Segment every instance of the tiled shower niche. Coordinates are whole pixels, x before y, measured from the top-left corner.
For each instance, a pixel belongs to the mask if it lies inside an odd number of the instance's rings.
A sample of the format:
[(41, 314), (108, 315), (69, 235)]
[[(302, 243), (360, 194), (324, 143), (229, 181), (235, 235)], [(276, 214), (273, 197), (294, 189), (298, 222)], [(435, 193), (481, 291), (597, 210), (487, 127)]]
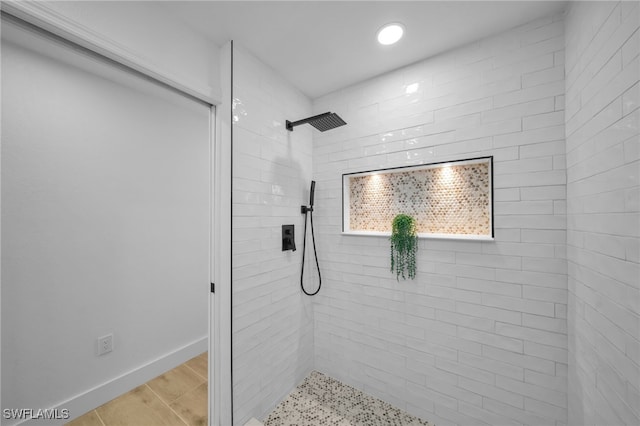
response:
[(345, 174), (343, 176), (343, 233), (362, 235), (390, 235), (392, 219), (398, 214), (402, 213), (410, 215), (416, 219), (419, 237), (470, 239), (493, 239), (492, 186), (492, 168), (493, 156), (449, 162)]

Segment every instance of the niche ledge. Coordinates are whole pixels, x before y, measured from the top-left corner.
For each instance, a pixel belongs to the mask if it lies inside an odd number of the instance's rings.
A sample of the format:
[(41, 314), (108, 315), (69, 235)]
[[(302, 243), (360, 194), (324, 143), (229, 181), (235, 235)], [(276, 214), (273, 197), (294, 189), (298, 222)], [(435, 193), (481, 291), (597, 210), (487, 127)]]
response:
[[(496, 239), (492, 236), (476, 235), (448, 234), (438, 234), (418, 233), (417, 236), (420, 239), (443, 239), (454, 240), (477, 241), (493, 241)], [(384, 237), (391, 237), (391, 232), (362, 231), (343, 231), (340, 235), (351, 236), (361, 236)]]

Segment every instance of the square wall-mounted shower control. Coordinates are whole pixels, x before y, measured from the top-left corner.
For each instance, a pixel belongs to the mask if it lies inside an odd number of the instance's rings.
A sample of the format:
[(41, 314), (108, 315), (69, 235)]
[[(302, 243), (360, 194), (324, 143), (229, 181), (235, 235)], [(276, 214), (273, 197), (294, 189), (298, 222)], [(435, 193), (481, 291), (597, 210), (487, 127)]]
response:
[(287, 250), (296, 251), (295, 240), (295, 232), (294, 225), (282, 225), (282, 251), (289, 251)]

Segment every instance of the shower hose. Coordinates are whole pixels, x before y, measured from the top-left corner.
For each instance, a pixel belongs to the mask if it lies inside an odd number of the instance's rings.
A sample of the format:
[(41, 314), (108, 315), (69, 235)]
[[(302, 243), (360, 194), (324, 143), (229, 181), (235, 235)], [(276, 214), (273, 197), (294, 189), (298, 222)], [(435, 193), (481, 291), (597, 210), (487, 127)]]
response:
[[(320, 290), (322, 284), (322, 280), (319, 265), (315, 241), (313, 221), (313, 207), (310, 207), (304, 210), (305, 219), (304, 220), (305, 224), (304, 229), (303, 246), (302, 259), (302, 263), (300, 281), (300, 285), (303, 292), (308, 296), (313, 296), (317, 294)], [(304, 286), (303, 279), (304, 270), (305, 262), (306, 242), (307, 228), (307, 216), (310, 215), (311, 231), (312, 241), (314, 253), (315, 261), (318, 273), (319, 280), (319, 284), (317, 289), (313, 292), (307, 292)]]

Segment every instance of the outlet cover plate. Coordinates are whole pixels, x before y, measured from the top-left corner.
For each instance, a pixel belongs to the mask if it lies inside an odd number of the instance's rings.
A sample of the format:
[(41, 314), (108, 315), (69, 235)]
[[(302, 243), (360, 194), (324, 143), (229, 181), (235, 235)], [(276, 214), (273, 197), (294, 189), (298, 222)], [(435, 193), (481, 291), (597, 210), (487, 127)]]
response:
[(110, 352), (112, 352), (113, 348), (113, 334), (110, 334), (105, 336), (101, 337), (98, 338), (98, 355), (104, 355)]

